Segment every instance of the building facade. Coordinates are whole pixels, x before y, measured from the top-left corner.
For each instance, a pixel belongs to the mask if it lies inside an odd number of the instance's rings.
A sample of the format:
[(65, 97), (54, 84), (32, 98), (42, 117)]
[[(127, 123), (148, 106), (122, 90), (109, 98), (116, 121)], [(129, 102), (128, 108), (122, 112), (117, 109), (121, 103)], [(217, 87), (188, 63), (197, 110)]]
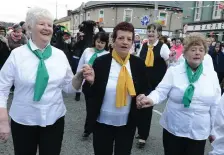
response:
[[(73, 26), (73, 34), (78, 33), (78, 27), (81, 22), (85, 20), (92, 20), (101, 23), (103, 27), (106, 32), (112, 32), (114, 27), (119, 23), (123, 21), (129, 22), (133, 24), (135, 28), (135, 32), (143, 36), (147, 35), (146, 34), (146, 25), (152, 23), (156, 19), (162, 22), (163, 30), (163, 35), (174, 36), (176, 31), (182, 29), (182, 9), (181, 4), (173, 2), (158, 2), (158, 11), (156, 12), (154, 8), (154, 2), (140, 1), (110, 1), (89, 1), (91, 2), (84, 3), (78, 8), (73, 11), (72, 12), (71, 22)], [(159, 15), (155, 18), (155, 14)], [(141, 24), (145, 22), (145, 25)]]
[(223, 8), (224, 4), (219, 1), (193, 1), (186, 3), (185, 8), (183, 11), (183, 23), (184, 27), (183, 28), (185, 33), (195, 32), (199, 32), (203, 33), (207, 36), (212, 36), (217, 39), (216, 40), (220, 41), (224, 41), (224, 27)]

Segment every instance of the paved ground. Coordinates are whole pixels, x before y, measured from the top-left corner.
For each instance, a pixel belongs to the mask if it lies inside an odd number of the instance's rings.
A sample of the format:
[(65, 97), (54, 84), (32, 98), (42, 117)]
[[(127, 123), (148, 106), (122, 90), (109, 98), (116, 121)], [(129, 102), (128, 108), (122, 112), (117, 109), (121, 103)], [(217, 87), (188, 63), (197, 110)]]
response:
[[(68, 111), (66, 117), (66, 122), (64, 138), (62, 150), (61, 155), (93, 155), (92, 141), (92, 137), (91, 136), (89, 140), (85, 141), (82, 140), (81, 135), (83, 131), (83, 127), (85, 116), (85, 104), (82, 98), (80, 102), (76, 102), (73, 100), (73, 96), (65, 95), (64, 100), (65, 98), (65, 103)], [(164, 108), (164, 105), (159, 105), (153, 109), (157, 111), (153, 113), (153, 118), (152, 123), (150, 137), (144, 150), (140, 150), (136, 148), (136, 143), (134, 143), (132, 153), (134, 155), (163, 155), (162, 138), (162, 129), (160, 125), (159, 124), (160, 112), (162, 112)], [(13, 150), (12, 141), (11, 137), (8, 142), (5, 144), (0, 144), (0, 155), (13, 155)], [(207, 153), (210, 149), (210, 145), (211, 144), (207, 143), (205, 155), (207, 155)]]

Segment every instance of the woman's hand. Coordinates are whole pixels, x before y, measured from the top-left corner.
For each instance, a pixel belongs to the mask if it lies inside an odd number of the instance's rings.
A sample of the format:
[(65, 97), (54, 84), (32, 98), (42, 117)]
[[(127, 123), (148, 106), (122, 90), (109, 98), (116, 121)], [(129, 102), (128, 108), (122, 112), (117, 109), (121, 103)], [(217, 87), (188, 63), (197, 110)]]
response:
[(10, 133), (10, 128), (8, 120), (3, 120), (1, 121), (0, 122), (0, 140), (4, 142), (6, 142), (8, 140)]
[(141, 94), (137, 96), (136, 99), (137, 108), (139, 109), (143, 108), (147, 108), (153, 106), (154, 105), (152, 100), (143, 94)]
[(83, 75), (84, 79), (90, 83), (91, 84), (93, 84), (95, 79), (95, 73), (93, 69), (90, 65), (85, 64), (82, 69), (83, 71)]
[(210, 143), (211, 143), (215, 140), (215, 136), (214, 135), (210, 135), (208, 139), (209, 139)]

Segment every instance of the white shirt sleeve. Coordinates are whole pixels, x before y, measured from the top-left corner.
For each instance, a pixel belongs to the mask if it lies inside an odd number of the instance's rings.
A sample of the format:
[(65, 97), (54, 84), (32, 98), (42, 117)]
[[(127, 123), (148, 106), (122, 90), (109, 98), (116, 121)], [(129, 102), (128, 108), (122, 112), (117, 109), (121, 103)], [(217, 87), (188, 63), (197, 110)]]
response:
[(212, 59), (210, 55), (208, 54), (207, 53), (204, 57), (203, 64), (204, 62), (204, 65), (208, 67), (213, 69), (214, 70), (213, 60)]
[(74, 93), (78, 91), (73, 87), (72, 82), (74, 75), (67, 59), (65, 61), (67, 65), (66, 77), (65, 75), (64, 80), (62, 87), (62, 90), (66, 93)]
[(161, 48), (160, 53), (161, 56), (166, 62), (169, 58), (170, 50), (166, 44), (163, 44)]
[(215, 140), (212, 144), (213, 150), (208, 154), (211, 155), (223, 155), (224, 153), (224, 131), (223, 133), (224, 129), (224, 95), (222, 95), (220, 102), (219, 100), (219, 105), (216, 113), (214, 125), (213, 135), (215, 136)]
[(77, 68), (77, 72), (80, 71), (85, 63), (85, 58), (88, 51), (88, 48), (86, 48), (83, 53), (79, 61), (79, 63)]
[(7, 102), (9, 93), (12, 86), (14, 82), (15, 78), (16, 71), (15, 58), (14, 52), (13, 50), (5, 63), (1, 69), (0, 74), (0, 107), (3, 108), (7, 108)]
[(212, 132), (211, 130), (211, 135), (213, 134), (214, 124), (217, 110), (218, 106), (221, 96), (221, 89), (219, 83), (219, 81), (217, 75), (215, 71), (213, 71), (214, 77), (214, 79), (212, 80), (214, 84), (215, 92), (216, 96), (215, 94), (216, 100), (214, 104), (213, 103), (210, 109), (211, 121), (211, 126)]
[(169, 67), (167, 71), (161, 82), (159, 84), (154, 91), (151, 92), (147, 97), (151, 99), (152, 99), (153, 103), (156, 104), (163, 103), (161, 102), (165, 100), (166, 98), (167, 100), (168, 93), (169, 93), (171, 89), (173, 84), (173, 80), (172, 69), (174, 67)]

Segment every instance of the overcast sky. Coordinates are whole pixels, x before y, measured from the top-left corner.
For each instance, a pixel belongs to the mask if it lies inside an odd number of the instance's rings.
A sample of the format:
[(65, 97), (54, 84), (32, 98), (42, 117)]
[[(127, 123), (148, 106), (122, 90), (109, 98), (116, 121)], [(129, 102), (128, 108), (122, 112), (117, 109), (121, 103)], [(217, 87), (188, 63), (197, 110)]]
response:
[[(26, 12), (28, 11), (29, 7), (34, 7), (36, 6), (48, 9), (54, 16), (55, 18), (56, 16), (56, 0), (0, 0), (1, 1), (0, 8), (0, 21), (11, 22), (17, 23), (25, 20)], [(81, 5), (82, 2), (86, 2), (89, 0), (57, 0), (58, 5), (57, 14), (58, 19), (62, 17), (66, 16), (67, 12), (66, 10), (70, 9), (73, 10)]]

